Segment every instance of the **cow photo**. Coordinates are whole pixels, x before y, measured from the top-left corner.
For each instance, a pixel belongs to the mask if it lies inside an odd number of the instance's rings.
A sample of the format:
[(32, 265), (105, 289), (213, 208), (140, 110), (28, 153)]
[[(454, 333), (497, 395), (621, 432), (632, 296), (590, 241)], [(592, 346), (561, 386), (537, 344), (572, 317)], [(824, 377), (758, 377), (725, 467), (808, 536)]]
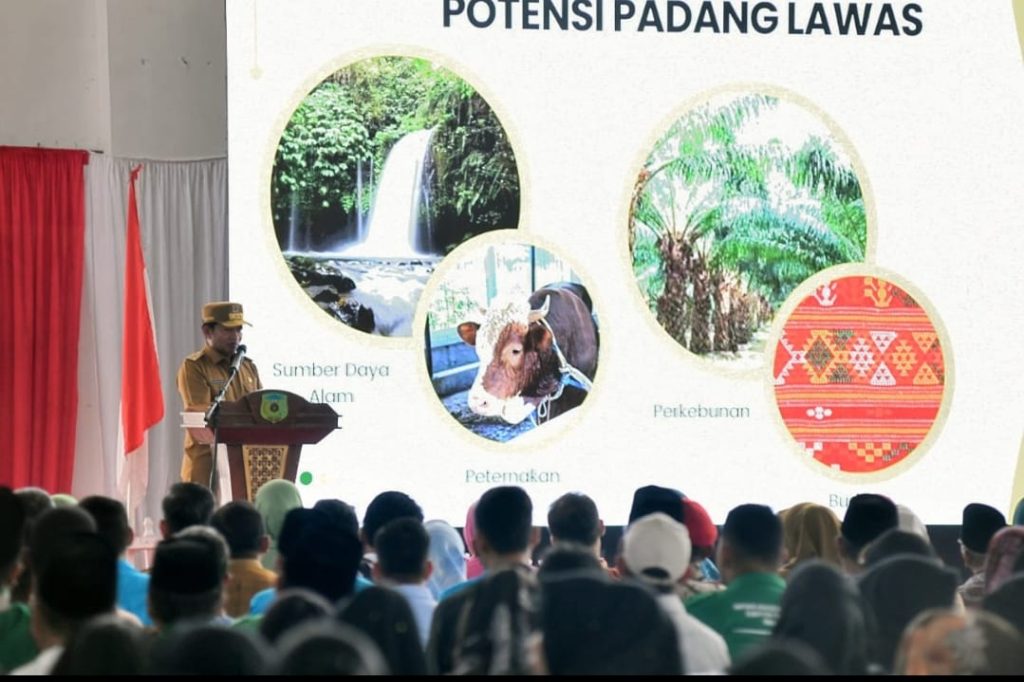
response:
[(518, 243), (493, 245), (472, 251), (450, 268), (430, 301), (426, 335), (427, 364), (434, 389), (447, 411), (465, 428), (489, 440), (506, 442), (541, 427), (580, 406), (591, 392), (598, 364), (599, 338), (597, 319), (590, 294), (569, 265), (543, 248)]

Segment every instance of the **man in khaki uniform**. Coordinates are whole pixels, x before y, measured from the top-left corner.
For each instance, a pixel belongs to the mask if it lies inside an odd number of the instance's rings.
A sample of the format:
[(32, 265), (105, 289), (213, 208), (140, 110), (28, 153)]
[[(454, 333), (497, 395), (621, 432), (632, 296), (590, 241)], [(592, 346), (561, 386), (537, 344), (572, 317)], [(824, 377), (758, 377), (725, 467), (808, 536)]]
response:
[[(178, 371), (177, 384), (186, 411), (206, 411), (230, 377), (232, 359), (242, 341), (242, 325), (249, 325), (244, 319), (241, 304), (232, 302), (211, 302), (202, 308), (202, 329), (205, 340), (205, 348), (186, 357)], [(186, 430), (181, 477), (183, 481), (209, 486), (212, 463), (211, 445), (197, 443)], [(225, 394), (224, 401), (234, 401), (262, 388), (256, 366), (249, 358), (245, 358)]]

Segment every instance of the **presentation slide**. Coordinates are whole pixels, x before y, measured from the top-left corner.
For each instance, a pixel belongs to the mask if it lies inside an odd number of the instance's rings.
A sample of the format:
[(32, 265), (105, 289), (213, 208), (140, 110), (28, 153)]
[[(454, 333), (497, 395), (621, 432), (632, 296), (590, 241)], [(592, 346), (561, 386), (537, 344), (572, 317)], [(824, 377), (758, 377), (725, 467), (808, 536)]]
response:
[(928, 524), (958, 524), (964, 504), (979, 500), (1007, 510), (1019, 491), (1024, 399), (1019, 353), (1024, 335), (1024, 86), (1019, 2), (966, 0), (794, 2), (707, 0), (234, 0), (227, 2), (231, 299), (245, 305), (245, 343), (265, 386), (333, 407), (342, 428), (303, 450), (296, 478), (305, 502), (340, 497), (362, 512), (377, 492), (405, 490), (433, 517), (463, 526), (469, 506), (489, 487), (519, 484), (531, 494), (540, 526), (552, 501), (569, 490), (588, 493), (609, 525), (626, 523), (633, 490), (648, 483), (675, 488), (705, 505), (717, 523), (736, 505), (756, 501), (778, 510), (809, 500), (843, 512), (852, 494), (876, 491), (912, 508)]

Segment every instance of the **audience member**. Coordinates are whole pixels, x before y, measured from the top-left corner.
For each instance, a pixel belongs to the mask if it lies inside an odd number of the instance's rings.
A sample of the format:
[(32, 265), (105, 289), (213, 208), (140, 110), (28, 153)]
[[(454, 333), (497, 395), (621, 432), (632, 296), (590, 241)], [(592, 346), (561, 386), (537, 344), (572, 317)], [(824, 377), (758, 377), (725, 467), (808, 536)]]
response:
[(605, 564), (594, 555), (590, 548), (571, 543), (564, 543), (557, 546), (548, 547), (543, 555), (537, 573), (538, 579), (544, 580), (557, 575), (587, 573), (591, 572), (602, 573), (607, 570)]
[(468, 556), (466, 562), (466, 578), (471, 580), (482, 575), (484, 571), (484, 567), (475, 549), (475, 511), (477, 502), (473, 502), (468, 509), (464, 528), (463, 529), (463, 537)]
[(303, 623), (333, 618), (335, 614), (335, 608), (319, 594), (303, 588), (292, 588), (279, 593), (259, 623), (259, 632), (270, 644), (276, 644), (283, 635)]
[(318, 501), (314, 504), (313, 509), (326, 513), (331, 519), (334, 524), (345, 529), (358, 536), (360, 530), (358, 518), (354, 507), (343, 501), (338, 499), (323, 499)]
[(417, 631), (417, 623), (406, 599), (399, 593), (383, 587), (372, 586), (361, 591), (339, 606), (337, 620), (360, 630), (374, 641), (388, 666), (391, 674), (400, 676), (423, 675), (426, 671), (423, 647)]
[(537, 529), (532, 526), (533, 506), (528, 494), (522, 488), (511, 486), (491, 488), (480, 499), (475, 510), (475, 523), (476, 529), (475, 546), (487, 573), (452, 588), (442, 597), (435, 611), (427, 651), (428, 668), (432, 674), (447, 674), (454, 668), (453, 654), (460, 643), (457, 639), (457, 624), (464, 607), (473, 601), (482, 579), (486, 574), (512, 568), (527, 572), (531, 571), (530, 558), (532, 549), (538, 540)]
[(278, 542), (286, 514), (293, 509), (302, 508), (302, 501), (298, 489), (292, 482), (282, 479), (274, 479), (263, 484), (258, 490), (254, 499), (254, 505), (263, 518), (266, 531), (270, 540), (268, 548), (261, 560), (263, 567), (269, 570), (278, 571)]
[(1007, 525), (1003, 513), (992, 507), (984, 504), (972, 503), (963, 508), (962, 521), (959, 543), (964, 564), (971, 573), (970, 577), (959, 587), (958, 591), (966, 607), (978, 607), (985, 595), (985, 568), (989, 544), (996, 533)]
[(722, 589), (720, 572), (712, 560), (717, 543), (718, 531), (704, 507), (691, 498), (684, 498), (682, 502), (683, 512), (683, 522), (689, 532), (692, 545), (691, 566), (685, 579), (676, 586), (677, 593), (685, 599), (700, 593)]
[(1016, 569), (1015, 565), (1024, 550), (1024, 526), (1010, 526), (998, 531), (992, 538), (989, 545), (984, 569), (985, 577), (985, 594), (990, 594), (996, 590), (1013, 575)]
[(676, 490), (654, 485), (646, 485), (635, 490), (628, 518), (629, 524), (646, 515), (657, 512), (664, 513), (680, 523), (685, 523), (683, 503), (684, 494)]
[(38, 652), (30, 633), (30, 615), (27, 603), (10, 601), (10, 591), (17, 582), (23, 567), (22, 556), (25, 533), (26, 515), (21, 499), (10, 488), (0, 487), (0, 544), (0, 612), (0, 673), (24, 664), (33, 659)]
[(901, 555), (914, 555), (932, 559), (941, 564), (941, 562), (934, 548), (926, 538), (916, 533), (902, 530), (898, 528), (893, 528), (884, 532), (877, 538), (869, 543), (861, 552), (861, 563), (866, 568), (874, 565), (890, 557)]
[(496, 571), (490, 570), (471, 589), (459, 595), (464, 599), (454, 638), (455, 645), (452, 654), (452, 672), (457, 675), (521, 675), (539, 671), (539, 588), (535, 577), (521, 566)]
[(12, 674), (49, 674), (64, 650), (64, 646), (90, 618), (103, 614), (113, 615), (116, 603), (117, 553), (94, 531), (68, 531), (55, 536), (40, 537), (40, 532), (47, 524), (47, 516), (73, 511), (86, 515), (75, 508), (59, 508), (44, 514), (34, 530), (31, 548), (34, 576), (32, 595), (31, 631), (39, 651), (35, 659), (13, 670)]
[(838, 566), (839, 560), (837, 541), (840, 534), (840, 521), (833, 511), (827, 507), (805, 501), (778, 513), (783, 527), (786, 560), (779, 572), (785, 578), (800, 564), (811, 559), (819, 559)]
[(590, 497), (579, 493), (566, 493), (553, 502), (549, 509), (547, 517), (551, 543), (555, 546), (566, 543), (573, 543), (589, 549), (599, 559), (603, 560), (601, 556), (601, 540), (605, 532), (605, 526), (599, 515), (596, 505)]
[(837, 547), (841, 565), (844, 571), (851, 575), (856, 575), (861, 571), (860, 554), (864, 547), (887, 530), (898, 527), (898, 511), (895, 504), (888, 498), (880, 495), (867, 493), (853, 496), (849, 501), (848, 507), (840, 528), (840, 534), (837, 540)]
[(276, 573), (263, 568), (259, 560), (260, 555), (266, 552), (269, 546), (269, 538), (265, 533), (262, 517), (253, 505), (246, 501), (233, 501), (223, 506), (214, 513), (211, 519), (211, 526), (223, 536), (230, 550), (230, 559), (228, 569), (228, 579), (225, 589), (225, 612), (236, 619), (248, 613), (250, 601), (256, 593), (276, 585), (278, 577)]
[(422, 524), (424, 518), (422, 510), (413, 499), (403, 492), (395, 491), (387, 491), (379, 494), (368, 505), (363, 518), (363, 525), (359, 535), (364, 547), (364, 558), (359, 572), (366, 578), (371, 578), (373, 570), (373, 564), (377, 561), (375, 545), (375, 536), (380, 529), (391, 521), (401, 518), (412, 518)]
[[(373, 574), (374, 582), (393, 589), (406, 599), (414, 617), (422, 649), (426, 646), (432, 618), (437, 602), (425, 584), (433, 569), (428, 557), (430, 539), (422, 523), (410, 517), (390, 521), (377, 532), (375, 542), (378, 558)], [(391, 659), (382, 646), (386, 658)]]
[(443, 520), (431, 520), (423, 524), (430, 539), (428, 555), (433, 568), (426, 584), (435, 600), (439, 599), (442, 592), (456, 584), (463, 582), (467, 579), (467, 564), (463, 540), (452, 526)]
[(143, 675), (148, 669), (149, 644), (143, 630), (119, 617), (108, 615), (101, 615), (90, 619), (70, 639), (52, 671), (55, 676), (77, 675), (104, 676)]
[(356, 628), (339, 623), (316, 622), (301, 626), (281, 636), (277, 648), (279, 663), (276, 672), (282, 676), (328, 675), (337, 676), (362, 675), (388, 675), (389, 671), (383, 657), (372, 640)]
[(336, 525), (332, 517), (323, 511), (311, 509), (293, 509), (286, 517), (281, 532), (279, 545), (281, 569), (279, 583), (281, 589), (299, 587), (312, 590), (332, 603), (351, 595), (355, 588), (355, 581), (362, 555), (362, 547), (358, 538), (347, 528)]
[[(25, 535), (25, 509), (9, 487), (0, 486), (0, 519), (4, 519), (0, 526), (0, 671), (6, 671), (10, 665), (8, 658), (8, 638), (12, 632), (27, 632), (29, 609), (26, 604), (10, 603), (10, 589), (17, 581), (18, 574), (22, 571), (22, 546)], [(28, 659), (15, 661), (13, 668), (25, 664)], [(22, 622), (22, 627), (16, 627), (17, 622)]]
[(981, 605), (982, 609), (1000, 616), (1017, 628), (1020, 632), (1024, 633), (1024, 573), (1018, 572), (993, 592), (985, 596)]
[(163, 499), (162, 504), (163, 518), (160, 522), (160, 531), (163, 538), (168, 538), (182, 530), (191, 526), (208, 524), (215, 508), (215, 500), (210, 490), (206, 487), (195, 483), (185, 482), (179, 482), (172, 485), (168, 494)]
[(916, 534), (931, 545), (931, 539), (926, 526), (917, 514), (907, 506), (902, 504), (897, 504), (897, 514), (898, 518), (897, 527), (901, 530), (910, 533)]
[(1024, 639), (1019, 631), (1000, 617), (983, 611), (962, 612), (937, 609), (923, 612), (907, 627), (899, 643), (894, 672), (900, 675), (1018, 675), (1024, 668)]
[(905, 627), (920, 613), (932, 608), (952, 608), (956, 601), (958, 575), (934, 559), (911, 555), (899, 555), (884, 560), (868, 568), (859, 579), (858, 585), (868, 620), (869, 642), (868, 650), (869, 660), (875, 670), (891, 671), (896, 647)]
[(641, 517), (628, 526), (624, 537), (620, 568), (624, 575), (634, 577), (654, 589), (658, 601), (676, 628), (679, 648), (687, 674), (723, 673), (730, 663), (728, 648), (722, 636), (687, 612), (680, 597), (674, 591), (674, 586), (685, 577), (691, 561), (691, 545), (687, 527), (663, 513), (656, 512)]
[(730, 676), (774, 676), (779, 677), (802, 676), (828, 676), (830, 671), (816, 651), (799, 641), (767, 640), (749, 649), (732, 666), (729, 671)]
[(864, 675), (867, 670), (867, 624), (859, 593), (851, 578), (841, 572), (837, 566), (819, 559), (811, 559), (801, 564), (791, 575), (781, 601), (779, 619), (773, 631), (773, 638), (785, 644), (798, 641), (812, 648), (834, 675)]
[[(56, 508), (48, 493), (40, 488), (32, 487), (25, 487), (14, 491), (20, 503), (25, 516), (24, 526), (25, 546), (22, 550), (27, 552), (27, 543), (31, 533), (33, 524), (44, 512)], [(21, 563), (22, 567), (19, 575), (10, 590), (10, 602), (15, 603), (28, 603), (32, 582), (32, 570), (28, 561), (24, 558)]]
[(156, 547), (150, 581), (149, 610), (153, 623), (158, 629), (165, 630), (184, 622), (223, 622), (223, 592), (227, 575), (228, 551), (223, 540), (218, 543), (207, 535), (192, 534), (174, 536), (159, 543)]
[[(10, 507), (16, 507), (24, 511), (26, 499), (39, 514), (35, 519), (23, 518), (22, 532), (11, 536), (9, 541), (26, 542), (21, 548), (20, 561), (25, 567), (18, 587), (26, 587), (32, 592), (36, 586), (37, 577), (41, 568), (48, 560), (54, 548), (60, 546), (66, 536), (82, 533), (95, 533), (96, 524), (87, 513), (77, 508), (56, 509), (39, 504), (33, 489), (30, 495), (15, 494), (16, 502), (8, 501)], [(31, 600), (31, 594), (24, 600), (15, 600), (0, 620), (0, 661), (7, 670), (15, 669), (33, 660), (40, 651), (32, 632), (33, 619), (27, 602)]]
[(643, 586), (628, 582), (615, 582), (602, 575), (556, 577), (543, 583), (541, 618), (543, 637), (542, 670), (554, 675), (681, 675), (686, 668), (679, 647), (676, 629), (653, 595)]
[(748, 504), (734, 508), (728, 515), (722, 532), (717, 557), (726, 590), (698, 595), (685, 602), (690, 613), (723, 636), (729, 648), (730, 655), (734, 661), (747, 648), (769, 637), (778, 617), (779, 605), (786, 584), (778, 574), (782, 550), (782, 527), (776, 515), (767, 506)]
[(1012, 516), (1012, 525), (1016, 526), (1020, 526), (1024, 525), (1024, 497), (1017, 502), (1014, 508)]
[(257, 637), (246, 631), (219, 624), (190, 622), (181, 624), (172, 632), (157, 639), (152, 646), (149, 672), (158, 676), (250, 676), (264, 674), (274, 662), (265, 652), (265, 648)]
[(118, 607), (134, 615), (145, 626), (152, 625), (148, 612), (149, 575), (138, 570), (126, 560), (125, 553), (135, 537), (129, 524), (125, 508), (119, 500), (101, 496), (88, 496), (79, 503), (79, 507), (91, 515), (97, 526), (98, 533), (118, 552), (117, 601)]

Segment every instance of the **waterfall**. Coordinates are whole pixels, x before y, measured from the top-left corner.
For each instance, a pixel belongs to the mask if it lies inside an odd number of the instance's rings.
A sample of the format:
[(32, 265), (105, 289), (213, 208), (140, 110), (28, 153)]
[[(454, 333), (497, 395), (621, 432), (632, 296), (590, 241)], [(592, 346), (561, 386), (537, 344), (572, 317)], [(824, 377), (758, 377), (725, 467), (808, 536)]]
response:
[(287, 245), (287, 251), (294, 253), (297, 247), (296, 238), (297, 224), (299, 220), (299, 210), (297, 193), (293, 191), (290, 195), (289, 223)]
[(362, 176), (363, 162), (361, 158), (357, 163), (356, 194), (356, 206), (357, 228), (356, 239), (361, 242), (365, 239), (364, 224), (364, 218), (362, 208), (362, 201), (363, 185)]
[(419, 212), (423, 189), (423, 167), (433, 130), (421, 130), (406, 135), (397, 142), (388, 153), (375, 194), (372, 213), (366, 225), (366, 239), (344, 250), (343, 255), (347, 257), (368, 258), (419, 258), (425, 256), (416, 247)]

